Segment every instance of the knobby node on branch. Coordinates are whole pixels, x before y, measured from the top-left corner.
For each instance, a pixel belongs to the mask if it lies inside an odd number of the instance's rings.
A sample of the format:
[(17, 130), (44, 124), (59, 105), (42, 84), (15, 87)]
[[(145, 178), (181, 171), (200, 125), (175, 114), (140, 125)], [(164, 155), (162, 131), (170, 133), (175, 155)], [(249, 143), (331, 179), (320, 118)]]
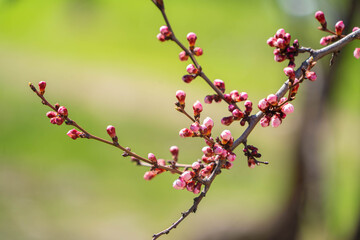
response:
[[(296, 38), (291, 44), (291, 35), (283, 29), (279, 29), (274, 36), (268, 39), (267, 43), (270, 47), (274, 47), (274, 60), (278, 62), (288, 61), (288, 65), (283, 70), (287, 78), (285, 82), (275, 94), (270, 94), (259, 101), (257, 106), (260, 111), (252, 115), (253, 104), (248, 98), (248, 93), (234, 90), (227, 93), (224, 81), (217, 79), (211, 81), (197, 61), (197, 57), (203, 55), (203, 49), (195, 46), (197, 39), (197, 35), (191, 31), (187, 36), (188, 46), (183, 45), (176, 37), (165, 12), (163, 0), (151, 0), (161, 12), (166, 24), (160, 28), (160, 33), (156, 36), (161, 42), (172, 41), (180, 47), (179, 60), (184, 61), (189, 60), (193, 61), (186, 67), (187, 74), (181, 78), (186, 83), (190, 83), (197, 78), (202, 78), (215, 92), (204, 97), (205, 104), (225, 102), (230, 114), (222, 118), (221, 124), (227, 126), (239, 121), (240, 127), (247, 125), (242, 134), (235, 139), (229, 130), (225, 130), (217, 137), (212, 136), (212, 130), (215, 124), (209, 116), (201, 121), (201, 113), (204, 107), (199, 100), (192, 105), (193, 113), (187, 111), (185, 107), (186, 93), (180, 89), (175, 94), (177, 101), (174, 108), (190, 120), (191, 124), (188, 128), (180, 129), (179, 136), (185, 138), (195, 137), (204, 139), (206, 146), (202, 148), (203, 155), (200, 160), (196, 160), (191, 164), (178, 164), (179, 147), (175, 146), (170, 147), (171, 160), (158, 159), (152, 152), (146, 157), (139, 156), (128, 147), (120, 145), (114, 126), (110, 125), (105, 129), (112, 140), (105, 140), (90, 133), (70, 118), (67, 108), (57, 103), (53, 105), (45, 98), (46, 81), (39, 82), (39, 90), (30, 82), (30, 87), (37, 95), (43, 104), (53, 109), (46, 114), (52, 124), (59, 125), (65, 124), (75, 127), (66, 133), (72, 139), (82, 138), (91, 139), (114, 146), (122, 151), (122, 156), (128, 157), (138, 165), (143, 166), (149, 169), (144, 175), (144, 180), (150, 180), (164, 172), (171, 172), (179, 175), (172, 184), (175, 189), (185, 189), (199, 195), (194, 198), (193, 204), (187, 211), (183, 212), (178, 220), (165, 230), (153, 235), (154, 240), (176, 228), (191, 212), (195, 213), (200, 202), (205, 197), (217, 175), (221, 174), (221, 169), (231, 169), (236, 158), (235, 149), (243, 143), (243, 153), (246, 157), (249, 167), (253, 168), (257, 165), (269, 163), (257, 160), (261, 157), (257, 147), (247, 144), (248, 137), (259, 121), (262, 127), (271, 126), (275, 128), (280, 126), (285, 117), (294, 111), (294, 107), (291, 102), (295, 99), (300, 86), (305, 80), (315, 81), (317, 77), (315, 72), (311, 71), (318, 60), (329, 54), (335, 55), (350, 42), (356, 39), (360, 39), (360, 31), (358, 27), (354, 27), (352, 33), (343, 34), (344, 26), (343, 21), (336, 22), (335, 31), (329, 30), (323, 12), (319, 11), (315, 13), (315, 17), (321, 24), (320, 30), (331, 34), (320, 39), (320, 44), (327, 47), (318, 50), (302, 47)], [(296, 69), (295, 58), (301, 53), (310, 53), (309, 57)], [(360, 48), (356, 48), (354, 54), (355, 58), (360, 58)], [(239, 104), (243, 102), (243, 107)], [(332, 58), (331, 63), (335, 60)]]

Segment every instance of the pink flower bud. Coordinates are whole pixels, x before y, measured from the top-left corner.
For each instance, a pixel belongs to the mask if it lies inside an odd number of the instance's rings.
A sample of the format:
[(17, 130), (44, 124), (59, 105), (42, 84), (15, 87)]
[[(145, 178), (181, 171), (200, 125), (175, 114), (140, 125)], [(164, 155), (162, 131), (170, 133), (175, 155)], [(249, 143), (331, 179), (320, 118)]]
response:
[(184, 75), (182, 78), (182, 80), (186, 83), (190, 83), (194, 78), (195, 80), (195, 76), (191, 75)]
[(220, 136), (223, 140), (228, 141), (232, 138), (231, 132), (228, 130), (224, 130), (220, 135)]
[(230, 104), (229, 106), (228, 104), (228, 109), (231, 113), (232, 112), (236, 109), (235, 105)]
[(268, 127), (269, 126), (269, 122), (268, 118), (264, 117), (262, 119), (261, 117), (260, 124), (262, 127)]
[(196, 46), (195, 45), (195, 41), (196, 43), (197, 38), (196, 34), (192, 32), (191, 32), (187, 34), (187, 39), (189, 43), (190, 47)]
[(245, 92), (241, 92), (240, 95), (240, 101), (244, 101), (247, 100), (248, 96), (249, 95)]
[(193, 51), (195, 52), (193, 53), (197, 56), (199, 56), (203, 55), (203, 51), (202, 48), (198, 47), (195, 47)]
[(148, 159), (152, 162), (155, 162), (153, 163), (157, 162), (157, 160), (154, 154), (153, 153), (149, 153), (148, 155)]
[(218, 146), (214, 148), (214, 154), (219, 155), (223, 153), (224, 149), (221, 147)]
[(186, 128), (184, 128), (180, 130), (179, 135), (179, 136), (184, 138), (187, 137), (192, 137), (194, 134), (192, 131)]
[(359, 27), (354, 27), (352, 30), (352, 32), (354, 32), (360, 29)]
[(75, 140), (76, 139), (80, 136), (81, 132), (77, 131), (79, 130), (73, 129), (71, 130), (69, 130), (67, 134), (69, 137)]
[(292, 104), (288, 103), (284, 104), (281, 108), (281, 111), (286, 114), (289, 114), (293, 112), (294, 110), (294, 106)]
[(52, 118), (56, 117), (57, 113), (53, 111), (50, 111), (46, 113), (46, 115), (48, 118)]
[(338, 21), (335, 25), (335, 30), (337, 35), (341, 35), (345, 27), (344, 23), (342, 22), (344, 21)]
[(193, 192), (195, 188), (195, 181), (191, 181), (186, 184), (186, 188), (189, 192)]
[(64, 106), (60, 106), (58, 110), (58, 113), (63, 116), (65, 117), (68, 116), (68, 111)]
[(186, 93), (182, 90), (178, 90), (176, 93), (176, 98), (178, 99), (179, 103), (183, 105), (184, 104), (185, 104)]
[(265, 98), (263, 99), (261, 99), (258, 104), (258, 108), (262, 111), (264, 112), (269, 106), (269, 104), (266, 100)]
[(209, 127), (204, 126), (206, 125), (200, 125), (200, 129), (199, 130), (201, 134), (207, 136), (211, 134), (211, 130), (213, 130)]
[(196, 101), (193, 106), (194, 114), (196, 116), (200, 114), (203, 110), (202, 104), (198, 101)]
[(320, 44), (324, 46), (328, 45), (331, 41), (331, 40), (330, 36), (327, 36), (320, 39)]
[(195, 186), (194, 190), (193, 191), (194, 194), (199, 194), (201, 190), (201, 183), (197, 183)]
[(186, 185), (185, 181), (179, 178), (180, 179), (178, 179), (173, 182), (173, 187), (176, 189), (180, 189), (178, 190), (184, 189)]
[(226, 102), (231, 103), (232, 99), (230, 94), (224, 94), (224, 99)]
[(167, 36), (167, 37), (171, 35), (171, 33), (168, 27), (169, 26), (161, 26), (160, 29), (160, 33), (165, 36)]
[(188, 182), (193, 178), (194, 174), (194, 173), (190, 171), (186, 171), (182, 173), (180, 177), (180, 178), (186, 182)]
[(271, 37), (267, 40), (267, 44), (271, 47), (274, 47), (275, 46), (276, 38), (272, 37)]
[(289, 45), (291, 40), (291, 35), (288, 33), (286, 33), (284, 37), (285, 43), (287, 45)]
[(156, 176), (156, 172), (154, 171), (149, 171), (145, 172), (145, 173), (143, 178), (148, 181), (152, 179)]
[(234, 109), (232, 112), (233, 117), (238, 118), (238, 119), (243, 117), (244, 115), (244, 114), (241, 110), (237, 109)]
[(46, 82), (44, 81), (40, 81), (38, 85), (39, 85), (40, 94), (43, 94), (45, 91), (46, 86)]
[(194, 132), (198, 132), (200, 128), (200, 126), (198, 122), (196, 122), (192, 124), (191, 123), (190, 130)]
[(229, 155), (228, 153), (227, 160), (231, 162), (235, 161), (236, 157), (236, 154), (232, 153), (230, 153)]
[(277, 62), (281, 62), (285, 60), (286, 60), (286, 56), (284, 55), (278, 54), (274, 56), (274, 60)]
[(56, 117), (51, 119), (55, 119), (55, 123), (58, 125), (62, 125), (62, 124), (64, 121), (64, 119), (60, 117)]
[(166, 39), (165, 35), (164, 35), (160, 33), (158, 34), (157, 35), (158, 40), (162, 42), (166, 41)]
[(282, 122), (280, 118), (276, 115), (275, 115), (271, 118), (271, 122), (270, 122), (272, 127), (277, 128), (279, 125), (280, 127), (281, 122)]
[(282, 29), (278, 29), (275, 35), (276, 38), (283, 38), (285, 35), (285, 30), (281, 28)]
[(234, 121), (233, 116), (228, 116), (230, 117), (225, 117), (221, 119), (221, 123), (224, 125), (228, 126), (231, 125), (232, 122)]
[(306, 74), (306, 78), (312, 81), (315, 81), (317, 78), (317, 76), (315, 72), (307, 71)]
[(244, 106), (247, 108), (251, 108), (252, 106), (252, 102), (250, 100), (246, 100), (244, 103)]
[(197, 74), (198, 73), (198, 69), (192, 64), (190, 64), (186, 67), (186, 71), (190, 74)]
[(173, 156), (177, 157), (179, 152), (179, 148), (177, 146), (174, 146), (170, 147), (170, 152)]
[(230, 95), (233, 101), (238, 102), (236, 101), (240, 101), (240, 95), (238, 91), (236, 90), (234, 90), (230, 92)]
[(214, 152), (213, 151), (209, 146), (206, 146), (202, 148), (202, 151), (206, 157), (210, 157), (213, 156)]
[(279, 105), (285, 102), (286, 100), (287, 102), (287, 98), (286, 97), (282, 97), (279, 101), (278, 105), (279, 103)]
[(115, 127), (111, 125), (109, 125), (106, 130), (107, 130), (107, 132), (111, 138), (115, 138), (116, 136)]
[(315, 13), (315, 17), (319, 22), (321, 24), (325, 24), (326, 22), (325, 16), (323, 12), (322, 11), (318, 11)]
[(208, 95), (204, 98), (204, 102), (207, 104), (211, 104), (213, 100), (213, 95)]
[(202, 165), (198, 162), (194, 162), (192, 165), (192, 169), (194, 170), (198, 170), (201, 166)]
[(224, 166), (226, 170), (227, 169), (231, 169), (233, 167), (233, 163), (231, 162), (226, 162)]
[(291, 79), (294, 79), (295, 77), (295, 72), (293, 68), (289, 67), (285, 67), (284, 70), (285, 75)]
[(286, 43), (284, 39), (282, 38), (278, 38), (275, 45), (281, 49), (284, 49), (286, 47)]
[(179, 53), (179, 57), (180, 61), (187, 61), (189, 57), (186, 53), (187, 52), (183, 51)]
[(208, 128), (212, 129), (214, 125), (214, 124), (213, 120), (209, 117), (208, 117), (204, 119), (203, 124)]
[(56, 118), (58, 117), (54, 117), (50, 119), (50, 123), (55, 124), (56, 124)]
[(218, 79), (216, 79), (214, 80), (214, 84), (220, 91), (224, 92), (225, 90), (225, 84), (222, 80)]
[(275, 94), (272, 94), (268, 95), (266, 100), (269, 104), (273, 105), (277, 105), (277, 96)]
[(355, 48), (354, 53), (354, 57), (358, 59), (360, 58), (360, 48)]

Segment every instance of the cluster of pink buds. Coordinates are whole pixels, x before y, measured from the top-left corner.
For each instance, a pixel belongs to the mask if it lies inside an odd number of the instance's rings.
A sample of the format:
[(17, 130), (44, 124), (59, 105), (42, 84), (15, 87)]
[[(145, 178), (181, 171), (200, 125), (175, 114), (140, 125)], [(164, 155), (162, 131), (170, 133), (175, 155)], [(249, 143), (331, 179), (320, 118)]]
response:
[(282, 121), (286, 116), (294, 111), (294, 108), (292, 104), (288, 102), (288, 99), (284, 97), (280, 99), (280, 101), (277, 100), (277, 96), (274, 94), (270, 94), (268, 97), (263, 99), (259, 101), (258, 107), (261, 111), (265, 113), (265, 117), (261, 118), (260, 123), (262, 127), (266, 127), (270, 125), (275, 128), (279, 126), (282, 122)]
[(57, 112), (53, 111), (46, 112), (48, 113), (46, 115), (49, 119), (50, 117), (50, 123), (59, 125), (63, 124), (63, 123), (65, 119), (68, 115), (68, 113), (67, 109), (63, 106), (59, 106), (59, 104), (56, 104), (55, 107), (57, 110)]
[(256, 159), (261, 157), (261, 155), (262, 154), (258, 153), (258, 148), (254, 146), (250, 145), (245, 145), (245, 149), (244, 147), (243, 151), (248, 160), (248, 165), (250, 168), (254, 168), (257, 165), (264, 164), (268, 164), (268, 162), (263, 162)]
[(289, 59), (290, 60), (288, 66), (294, 68), (295, 66), (295, 58), (298, 54), (299, 44), (297, 39), (295, 39), (292, 45), (293, 46), (290, 46), (291, 36), (288, 32), (287, 34), (284, 29), (279, 29), (273, 37), (271, 37), (267, 40), (267, 44), (271, 47), (275, 47), (274, 52), (273, 50), (274, 56), (274, 60), (277, 62), (281, 62), (287, 59)]
[[(191, 32), (187, 34), (187, 39), (189, 43), (189, 52), (196, 56), (200, 56), (204, 53), (203, 52), (202, 48), (199, 47), (195, 47), (195, 45), (197, 38), (196, 34), (192, 32)], [(201, 70), (192, 64), (189, 64), (186, 68), (186, 70), (189, 74), (183, 76), (182, 79), (184, 82), (189, 83), (194, 79), (197, 77)], [(179, 53), (179, 59), (182, 61), (187, 61), (189, 57), (188, 52), (184, 51), (183, 51)]]
[(191, 124), (189, 128), (184, 128), (180, 130), (179, 135), (179, 136), (184, 138), (189, 137), (209, 136), (211, 136), (211, 132), (214, 125), (214, 124), (213, 120), (209, 117), (208, 117), (204, 119), (203, 124), (200, 125), (199, 121), (198, 120)]
[(157, 36), (158, 40), (162, 42), (169, 40), (171, 40), (172, 36), (172, 33), (168, 27), (168, 26), (164, 26), (166, 25), (160, 27), (160, 32)]
[(194, 171), (190, 171), (188, 170), (186, 171), (185, 171), (180, 175), (178, 179), (176, 179), (173, 183), (173, 187), (176, 189), (185, 189), (185, 188), (189, 191), (194, 193), (195, 194), (199, 194), (201, 190), (201, 183), (194, 180), (194, 178), (196, 174)]

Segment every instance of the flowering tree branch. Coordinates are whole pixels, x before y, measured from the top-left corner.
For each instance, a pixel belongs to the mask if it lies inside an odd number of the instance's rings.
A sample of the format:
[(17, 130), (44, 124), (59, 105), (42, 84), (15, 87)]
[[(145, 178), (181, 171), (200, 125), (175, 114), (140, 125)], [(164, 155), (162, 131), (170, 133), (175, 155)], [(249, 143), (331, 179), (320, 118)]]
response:
[[(212, 82), (204, 72), (196, 58), (203, 54), (203, 50), (195, 46), (197, 35), (191, 32), (186, 36), (190, 47), (186, 47), (176, 37), (166, 14), (163, 0), (151, 0), (161, 12), (166, 24), (160, 28), (160, 32), (156, 37), (162, 42), (169, 40), (175, 42), (182, 50), (179, 55), (180, 61), (186, 61), (190, 58), (192, 62), (186, 69), (188, 73), (181, 78), (185, 83), (189, 83), (199, 76), (214, 90), (215, 94), (207, 95), (203, 101), (207, 104), (224, 101), (231, 115), (222, 118), (221, 123), (227, 127), (234, 122), (239, 121), (241, 126), (248, 125), (242, 134), (235, 140), (229, 130), (224, 130), (219, 137), (212, 137), (212, 130), (215, 124), (210, 117), (206, 117), (201, 124), (201, 114), (203, 107), (199, 100), (193, 104), (193, 114), (189, 113), (185, 108), (186, 93), (180, 89), (176, 93), (176, 110), (185, 115), (191, 122), (190, 127), (181, 129), (179, 133), (180, 137), (198, 137), (203, 139), (207, 146), (202, 148), (203, 155), (201, 159), (189, 164), (178, 164), (178, 157), (179, 150), (175, 145), (170, 148), (172, 160), (157, 159), (153, 153), (149, 153), (147, 158), (138, 155), (129, 148), (120, 145), (114, 127), (109, 125), (106, 130), (112, 141), (106, 140), (90, 133), (74, 121), (69, 118), (67, 108), (58, 104), (53, 105), (44, 97), (46, 82), (39, 82), (39, 90), (30, 82), (30, 87), (37, 95), (43, 104), (53, 109), (46, 114), (52, 124), (60, 125), (65, 123), (75, 128), (66, 133), (71, 139), (83, 138), (92, 139), (115, 147), (121, 150), (124, 157), (130, 157), (137, 165), (151, 168), (144, 175), (144, 180), (149, 180), (166, 171), (180, 175), (173, 183), (174, 189), (185, 189), (198, 195), (189, 209), (181, 214), (180, 218), (168, 228), (152, 236), (154, 240), (174, 229), (191, 213), (195, 213), (200, 203), (207, 193), (216, 177), (221, 173), (221, 169), (230, 169), (236, 157), (234, 151), (240, 144), (244, 144), (243, 153), (247, 159), (249, 168), (261, 164), (269, 164), (258, 160), (261, 156), (257, 147), (247, 144), (248, 137), (258, 123), (263, 127), (271, 126), (278, 127), (286, 116), (294, 111), (294, 107), (290, 102), (294, 100), (301, 83), (305, 80), (316, 81), (316, 74), (310, 70), (315, 66), (316, 61), (330, 54), (336, 54), (350, 42), (356, 39), (360, 39), (360, 30), (356, 27), (351, 34), (343, 35), (344, 25), (340, 20), (335, 26), (335, 31), (329, 30), (323, 13), (319, 11), (314, 15), (321, 25), (320, 30), (332, 34), (319, 41), (323, 45), (330, 45), (318, 50), (310, 48), (301, 47), (297, 39), (291, 44), (291, 35), (283, 29), (279, 29), (274, 36), (268, 39), (267, 43), (270, 47), (274, 47), (274, 59), (278, 62), (289, 60), (288, 66), (284, 68), (284, 73), (288, 78), (276, 94), (272, 94), (259, 101), (258, 107), (260, 111), (252, 115), (253, 103), (249, 100), (246, 92), (239, 93), (236, 89), (226, 94), (224, 81), (217, 79)], [(295, 57), (303, 53), (310, 53), (309, 57), (295, 71)], [(360, 58), (360, 47), (353, 52), (355, 57)], [(244, 110), (237, 104), (244, 101)]]

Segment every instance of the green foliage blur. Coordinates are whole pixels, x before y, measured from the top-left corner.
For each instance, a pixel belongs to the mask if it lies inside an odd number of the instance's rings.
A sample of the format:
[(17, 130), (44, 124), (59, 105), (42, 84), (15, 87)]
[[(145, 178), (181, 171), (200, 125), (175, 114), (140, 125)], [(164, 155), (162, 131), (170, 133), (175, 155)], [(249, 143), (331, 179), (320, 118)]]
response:
[[(0, 0), (0, 239), (10, 240), (81, 239), (150, 239), (152, 234), (162, 230), (178, 218), (192, 203), (193, 194), (171, 188), (176, 175), (165, 173), (148, 182), (142, 179), (146, 168), (136, 166), (117, 149), (89, 140), (71, 140), (66, 134), (70, 127), (51, 125), (45, 115), (48, 110), (29, 89), (28, 82), (47, 81), (46, 97), (53, 103), (58, 102), (68, 108), (70, 117), (93, 134), (107, 138), (106, 125), (115, 125), (121, 144), (144, 156), (151, 151), (159, 158), (170, 159), (169, 146), (179, 145), (181, 163), (191, 163), (201, 157), (204, 143), (199, 139), (180, 139), (177, 132), (191, 123), (174, 109), (175, 93), (179, 88), (187, 92), (187, 108), (196, 100), (202, 101), (205, 95), (211, 93), (211, 89), (199, 78), (189, 85), (180, 81), (187, 64), (178, 60), (179, 47), (170, 42), (160, 43), (156, 38), (160, 26), (164, 24), (160, 13), (150, 0), (135, 1), (115, 0), (64, 0), (60, 1), (26, 0)], [(325, 12), (329, 23), (334, 24), (345, 9), (343, 1), (304, 1), (303, 5), (293, 1), (165, 0), (166, 11), (178, 38), (185, 43), (187, 33), (192, 31), (198, 34), (197, 45), (203, 48), (205, 54), (198, 59), (209, 78), (224, 80), (228, 91), (235, 89), (247, 92), (254, 103), (278, 89), (285, 79), (282, 69), (286, 65), (273, 62), (272, 49), (266, 45), (266, 40), (282, 27), (303, 45), (320, 48), (319, 40), (324, 34), (316, 29), (318, 25), (313, 16), (314, 12), (320, 9)], [(270, 165), (249, 169), (240, 148), (236, 151), (238, 158), (230, 171), (223, 171), (196, 213), (163, 239), (197, 239), (203, 229), (214, 229), (218, 226), (254, 227), (260, 222), (266, 222), (282, 208), (291, 187), (291, 176), (293, 172), (292, 156), (299, 118), (303, 107), (301, 93), (294, 105), (296, 110), (278, 129), (257, 127), (249, 138), (249, 143), (258, 146), (263, 157)], [(338, 76), (337, 95), (327, 108), (328, 116), (324, 129), (321, 165), (323, 169), (321, 179), (324, 197), (325, 220), (317, 225), (303, 224), (300, 239), (346, 239), (352, 235), (358, 217), (360, 197), (359, 178), (359, 153), (354, 151), (359, 145), (359, 62), (351, 54), (358, 42), (350, 45), (340, 53), (346, 55)], [(206, 105), (202, 117), (211, 116), (215, 121), (214, 135), (226, 129), (219, 120), (228, 114), (224, 103)], [(234, 136), (239, 136), (244, 129), (235, 124), (229, 127)]]

